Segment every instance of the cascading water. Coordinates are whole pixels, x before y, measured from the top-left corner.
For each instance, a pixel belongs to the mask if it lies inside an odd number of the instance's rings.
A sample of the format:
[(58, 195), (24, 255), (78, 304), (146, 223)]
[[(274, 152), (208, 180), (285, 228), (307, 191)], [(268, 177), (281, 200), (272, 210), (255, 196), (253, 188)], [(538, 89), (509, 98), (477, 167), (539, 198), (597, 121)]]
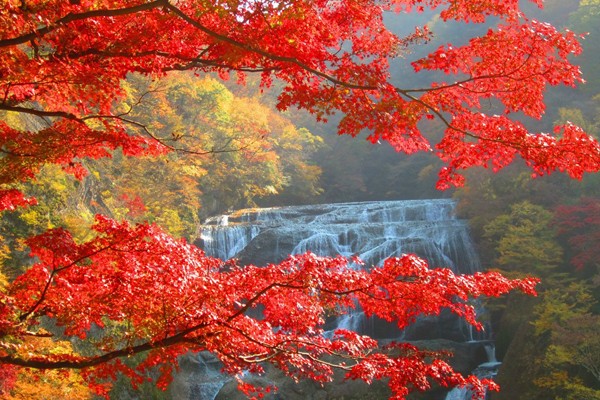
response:
[(471, 273), (477, 270), (479, 264), (465, 222), (455, 218), (453, 214), (455, 203), (451, 199), (435, 200), (397, 201), (348, 203), (241, 210), (231, 214), (208, 219), (201, 228), (199, 245), (210, 255), (223, 259), (238, 258), (258, 265), (261, 261), (278, 262), (290, 254), (296, 254), (309, 251), (322, 256), (344, 255), (359, 255), (367, 265), (378, 265), (383, 259), (405, 252), (414, 252), (429, 259), (431, 265), (448, 266), (459, 272)]
[[(472, 373), (474, 375), (480, 378), (486, 378), (490, 379), (495, 377), (497, 375), (498, 369), (501, 364), (496, 358), (495, 351), (495, 347), (493, 343), (490, 342), (483, 345), (487, 356), (487, 361), (479, 365)], [(446, 396), (445, 400), (472, 400), (472, 392), (467, 388), (453, 388)]]
[[(279, 262), (291, 254), (300, 254), (308, 251), (323, 256), (358, 256), (367, 266), (380, 265), (384, 259), (407, 253), (414, 253), (428, 260), (430, 266), (451, 268), (458, 273), (473, 273), (479, 269), (479, 261), (469, 234), (466, 222), (456, 218), (454, 214), (455, 202), (449, 199), (431, 200), (392, 201), (347, 203), (240, 210), (225, 216), (214, 217), (206, 221), (201, 230), (199, 244), (208, 255), (224, 259), (237, 258), (240, 264), (264, 265)], [(342, 326), (354, 329), (377, 338), (390, 338), (407, 340), (445, 338), (457, 341), (467, 341), (471, 339), (468, 325), (451, 315), (442, 315), (439, 319), (425, 318), (401, 333), (391, 325), (382, 321), (367, 319), (357, 311), (329, 323), (331, 329)]]
[[(427, 260), (432, 267), (447, 267), (458, 273), (470, 274), (479, 270), (480, 264), (465, 221), (457, 219), (454, 214), (455, 201), (447, 199), (431, 200), (392, 201), (348, 203), (241, 210), (229, 214), (208, 219), (202, 227), (197, 244), (209, 255), (225, 260), (236, 258), (239, 264), (265, 265), (279, 262), (291, 254), (299, 254), (308, 251), (323, 256), (358, 256), (368, 266), (381, 265), (384, 259), (407, 253), (414, 253)], [(380, 339), (409, 340), (436, 339), (449, 339), (455, 342), (475, 342), (470, 326), (449, 313), (433, 318), (423, 318), (409, 328), (401, 332), (395, 326), (380, 320), (368, 319), (359, 311), (352, 312), (329, 322), (325, 329), (346, 328)], [(460, 392), (451, 391), (446, 400), (463, 400), (469, 391), (464, 390)]]
[(230, 378), (220, 373), (221, 364), (214, 356), (207, 352), (200, 353), (191, 353), (181, 356), (179, 360), (179, 372), (174, 376), (174, 380), (169, 389), (171, 398), (175, 399), (200, 400), (213, 400), (223, 386)]

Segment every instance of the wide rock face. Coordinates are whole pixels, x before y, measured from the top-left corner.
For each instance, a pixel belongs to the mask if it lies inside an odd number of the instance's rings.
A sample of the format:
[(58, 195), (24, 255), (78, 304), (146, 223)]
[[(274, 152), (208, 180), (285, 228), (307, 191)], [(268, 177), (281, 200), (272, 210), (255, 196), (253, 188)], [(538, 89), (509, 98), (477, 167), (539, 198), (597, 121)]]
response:
[(231, 214), (210, 218), (201, 228), (200, 239), (196, 244), (203, 248), (207, 254), (224, 259), (236, 258), (243, 264), (261, 265), (279, 262), (291, 254), (298, 254), (310, 251), (318, 255), (331, 256), (340, 254), (346, 256), (358, 255), (367, 265), (379, 265), (383, 259), (405, 253), (414, 253), (429, 260), (431, 265), (449, 267), (458, 272), (471, 273), (477, 270), (479, 265), (465, 222), (454, 217), (454, 201), (446, 199), (428, 200), (344, 203), (260, 209), (239, 210)]
[[(384, 259), (407, 253), (413, 253), (428, 260), (431, 267), (447, 267), (458, 273), (470, 274), (479, 270), (479, 260), (470, 237), (467, 224), (454, 216), (455, 203), (451, 199), (431, 200), (370, 202), (333, 204), (242, 210), (209, 219), (201, 228), (200, 237), (196, 244), (209, 255), (225, 260), (236, 258), (241, 265), (263, 265), (280, 262), (291, 254), (300, 254), (308, 251), (323, 256), (359, 256), (367, 267), (381, 265)], [(460, 372), (467, 373), (484, 360), (481, 345), (473, 341), (473, 333), (466, 323), (447, 312), (436, 318), (423, 318), (404, 331), (384, 321), (366, 318), (358, 309), (348, 314), (328, 321), (324, 329), (331, 330), (341, 327), (369, 335), (382, 341), (401, 340), (414, 342), (420, 347), (438, 350), (449, 349), (456, 355), (449, 362)], [(322, 386), (310, 381), (293, 382), (279, 371), (267, 366), (265, 375), (245, 377), (248, 381), (260, 386), (276, 385), (280, 390), (265, 397), (271, 400), (280, 399), (387, 399), (390, 393), (384, 381), (370, 386), (361, 382), (344, 381), (341, 374), (335, 381)], [(245, 398), (236, 390), (236, 383), (229, 378), (215, 375), (219, 368), (217, 360), (192, 359), (180, 372), (170, 390), (178, 398), (196, 400), (210, 398), (235, 400)], [(414, 399), (445, 399), (447, 390), (439, 388)]]
[[(413, 253), (427, 260), (432, 267), (448, 267), (459, 273), (473, 273), (479, 269), (479, 262), (465, 222), (454, 217), (455, 202), (448, 199), (430, 200), (345, 203), (259, 209), (248, 209), (209, 219), (201, 228), (201, 238), (197, 244), (209, 255), (224, 259), (236, 258), (240, 264), (263, 265), (280, 262), (291, 254), (300, 254), (308, 251), (323, 256), (358, 256), (369, 266), (381, 265), (384, 259), (407, 253)], [(447, 313), (437, 318), (424, 318), (409, 328), (401, 332), (392, 325), (376, 319), (368, 319), (357, 311), (328, 322), (327, 330), (342, 327), (378, 338), (410, 340), (436, 339), (441, 338), (459, 341), (466, 341), (472, 338), (470, 329), (464, 322)]]

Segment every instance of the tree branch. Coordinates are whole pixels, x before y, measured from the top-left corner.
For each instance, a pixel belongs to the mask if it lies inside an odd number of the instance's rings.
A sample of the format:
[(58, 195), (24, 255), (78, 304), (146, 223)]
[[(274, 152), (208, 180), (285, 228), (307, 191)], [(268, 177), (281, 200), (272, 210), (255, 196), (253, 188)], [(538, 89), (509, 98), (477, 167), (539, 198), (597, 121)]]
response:
[(169, 3), (164, 7), (197, 29), (218, 40), (235, 46), (249, 52), (257, 54), (272, 60), (295, 65), (308, 72), (325, 79), (335, 84), (338, 84), (351, 89), (370, 90), (376, 90), (379, 88), (375, 85), (364, 85), (347, 82), (340, 80), (331, 75), (311, 67), (294, 57), (287, 57), (274, 54), (238, 41), (230, 37), (211, 30), (186, 14), (177, 7)]
[(50, 24), (40, 28), (30, 33), (19, 36), (13, 38), (0, 40), (0, 47), (8, 47), (26, 43), (30, 41), (43, 36), (57, 29), (61, 26), (74, 21), (83, 20), (96, 17), (109, 17), (126, 15), (154, 9), (168, 5), (168, 0), (156, 0), (147, 3), (143, 3), (135, 6), (117, 9), (92, 10), (77, 14), (70, 13)]
[[(0, 357), (0, 364), (7, 364), (39, 369), (81, 369), (96, 366), (110, 361), (116, 358), (129, 356), (154, 349), (168, 347), (183, 342), (189, 342), (185, 336), (209, 325), (208, 323), (202, 323), (184, 330), (174, 335), (153, 342), (149, 341), (135, 346), (131, 346), (108, 352), (100, 356), (84, 357), (74, 360), (65, 360), (55, 361), (47, 359), (35, 358), (27, 359), (19, 357), (10, 356), (4, 356)], [(205, 337), (213, 336), (217, 333), (207, 333)]]

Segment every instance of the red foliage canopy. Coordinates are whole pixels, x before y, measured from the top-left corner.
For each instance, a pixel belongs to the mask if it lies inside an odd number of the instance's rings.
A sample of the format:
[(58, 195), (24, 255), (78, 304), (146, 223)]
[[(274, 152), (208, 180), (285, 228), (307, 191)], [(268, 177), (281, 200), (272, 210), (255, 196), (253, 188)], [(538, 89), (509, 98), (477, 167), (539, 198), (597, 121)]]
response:
[[(532, 133), (510, 114), (517, 112), (539, 119), (544, 111), (543, 94), (547, 85), (574, 85), (583, 79), (568, 57), (581, 51), (576, 35), (527, 18), (518, 8), (519, 0), (358, 0), (272, 1), (268, 0), (180, 1), (158, 0), (6, 0), (0, 12), (0, 110), (31, 116), (25, 129), (0, 121), (0, 206), (6, 210), (33, 202), (13, 190), (16, 182), (32, 179), (44, 163), (57, 163), (80, 178), (86, 172), (77, 159), (106, 157), (119, 146), (126, 155), (160, 154), (174, 149), (138, 121), (128, 118), (129, 112), (112, 109), (124, 93), (120, 82), (131, 72), (159, 76), (173, 70), (228, 73), (260, 72), (265, 88), (276, 78), (284, 84), (278, 105), (282, 109), (301, 107), (321, 118), (338, 111), (344, 115), (338, 132), (354, 135), (368, 128), (371, 141), (386, 140), (401, 152), (433, 151), (433, 145), (422, 135), (419, 122), (426, 118), (438, 118), (446, 128), (444, 136), (434, 147), (446, 166), (441, 170), (439, 188), (462, 184), (460, 170), (479, 165), (500, 169), (520, 155), (538, 175), (562, 170), (576, 178), (600, 168), (600, 145), (578, 127), (568, 124), (548, 133)], [(79, 245), (64, 230), (51, 231), (28, 241), (39, 262), (16, 280), (0, 298), (0, 363), (41, 368), (84, 368), (90, 383), (121, 371), (136, 380), (146, 367), (175, 364), (177, 353), (207, 349), (221, 357), (227, 371), (260, 370), (258, 361), (270, 361), (288, 373), (326, 381), (332, 371), (322, 355), (342, 354), (354, 361), (338, 366), (349, 370), (349, 376), (369, 380), (388, 376), (395, 395), (401, 399), (410, 385), (425, 389), (428, 377), (447, 385), (467, 383), (441, 361), (425, 362), (426, 354), (406, 345), (396, 359), (373, 351), (374, 341), (343, 330), (333, 339), (323, 338), (321, 325), (324, 312), (360, 303), (366, 312), (407, 325), (417, 314), (435, 314), (445, 306), (475, 324), (472, 309), (463, 302), (467, 296), (498, 295), (516, 287), (532, 292), (533, 280), (511, 282), (491, 273), (469, 277), (455, 276), (447, 270), (428, 270), (423, 261), (411, 256), (388, 260), (384, 267), (369, 272), (350, 270), (342, 258), (327, 259), (306, 255), (264, 268), (240, 267), (205, 257), (201, 251), (165, 235), (156, 227), (145, 225), (131, 227), (100, 217), (95, 226), (97, 237)], [(420, 11), (425, 7), (440, 8), (442, 19), (479, 23), (492, 16), (503, 22), (462, 46), (445, 45), (413, 64), (414, 71), (441, 71), (449, 78), (421, 88), (397, 87), (390, 82), (389, 61), (398, 55), (402, 46), (430, 38), (427, 28), (417, 26), (413, 34), (401, 39), (385, 29), (382, 13)], [(87, 357), (32, 354), (32, 348), (19, 345), (19, 339), (30, 335), (42, 316), (50, 316), (65, 328), (65, 334), (86, 337), (92, 325), (122, 324), (122, 335), (99, 341), (97, 355)], [(121, 355), (149, 352), (137, 371), (118, 361)], [(497, 99), (502, 115), (485, 114), (481, 103)], [(249, 318), (244, 311), (259, 305), (264, 306), (264, 319)]]
[[(448, 309), (480, 328), (468, 299), (481, 296), (498, 296), (516, 288), (532, 295), (535, 279), (510, 281), (496, 273), (457, 276), (447, 269), (429, 269), (425, 261), (410, 255), (388, 259), (383, 266), (369, 271), (349, 268), (346, 258), (323, 258), (308, 254), (290, 257), (279, 265), (242, 267), (205, 256), (200, 249), (169, 236), (153, 225), (131, 226), (98, 216), (94, 227), (97, 237), (78, 245), (67, 231), (55, 229), (27, 241), (38, 262), (12, 283), (7, 293), (0, 293), (0, 334), (4, 337), (28, 337), (43, 316), (52, 317), (67, 335), (87, 339), (93, 327), (119, 327), (103, 338), (89, 339), (97, 346), (95, 355), (81, 356), (70, 354), (35, 355), (33, 349), (0, 340), (0, 363), (43, 369), (66, 368), (84, 369), (84, 375), (94, 389), (101, 393), (106, 389), (104, 380), (119, 372), (129, 376), (134, 384), (142, 382), (146, 369), (160, 365), (162, 374), (159, 384), (166, 385), (179, 355), (188, 351), (210, 350), (220, 358), (227, 372), (240, 375), (245, 371), (262, 372), (261, 363), (270, 362), (291, 376), (330, 381), (334, 368), (346, 369), (348, 378), (368, 380), (390, 377), (390, 386), (397, 398), (403, 398), (410, 386), (423, 391), (431, 386), (428, 377), (444, 385), (472, 385), (479, 390), (494, 383), (472, 377), (464, 378), (439, 359), (426, 360), (433, 355), (408, 345), (398, 345), (394, 356), (377, 350), (377, 341), (346, 330), (336, 330), (334, 337), (325, 337), (323, 329), (324, 317), (359, 305), (366, 313), (397, 323), (402, 329), (420, 315), (437, 315), (443, 307)], [(118, 357), (147, 352), (145, 360), (135, 368), (125, 366)], [(260, 318), (249, 317), (246, 311), (258, 307), (263, 311)], [(334, 362), (326, 357), (339, 355), (345, 362)]]
[[(365, 128), (371, 131), (370, 140), (387, 140), (399, 151), (433, 150), (417, 124), (424, 118), (439, 118), (446, 126), (444, 138), (434, 146), (447, 165), (440, 173), (439, 188), (463, 183), (458, 171), (478, 164), (500, 169), (519, 155), (540, 175), (560, 169), (577, 178), (600, 167), (598, 143), (572, 124), (558, 127), (554, 133), (532, 133), (520, 122), (509, 117), (516, 110), (538, 119), (544, 112), (543, 94), (547, 85), (574, 85), (581, 80), (579, 69), (568, 58), (581, 52), (577, 34), (558, 31), (551, 25), (526, 18), (518, 8), (518, 0), (462, 0), (310, 1), (255, 1), (184, 2), (127, 0), (29, 1), (9, 0), (0, 12), (0, 110), (28, 113), (44, 119), (44, 126), (31, 131), (13, 129), (3, 122), (0, 126), (3, 155), (0, 185), (32, 177), (43, 162), (60, 163), (79, 176), (85, 172), (77, 166), (76, 157), (107, 157), (110, 149), (121, 146), (128, 155), (168, 151), (164, 143), (159, 143), (143, 125), (127, 119), (127, 113), (115, 114), (111, 107), (122, 94), (120, 82), (130, 72), (160, 75), (172, 70), (262, 72), (262, 85), (269, 85), (274, 77), (285, 83), (278, 107), (299, 106), (321, 117), (340, 110), (345, 116), (339, 125), (339, 132), (355, 135)], [(382, 14), (389, 9), (400, 12), (419, 11), (426, 7), (440, 7), (442, 19), (478, 23), (493, 15), (504, 22), (463, 46), (446, 45), (412, 64), (415, 71), (442, 71), (450, 78), (421, 88), (400, 88), (389, 82), (389, 60), (399, 55), (401, 46), (429, 39), (427, 27), (417, 27), (414, 34), (402, 39), (385, 29)], [(481, 104), (495, 98), (505, 108), (502, 116), (483, 113)], [(126, 128), (137, 129), (139, 134), (126, 134)]]
[(554, 221), (558, 229), (558, 234), (562, 236), (566, 239), (570, 253), (572, 265), (579, 270), (589, 269), (593, 270), (598, 267), (598, 260), (600, 260), (600, 248), (596, 245), (600, 239), (600, 199), (596, 198), (582, 198), (578, 204), (572, 205), (565, 205), (557, 207)]

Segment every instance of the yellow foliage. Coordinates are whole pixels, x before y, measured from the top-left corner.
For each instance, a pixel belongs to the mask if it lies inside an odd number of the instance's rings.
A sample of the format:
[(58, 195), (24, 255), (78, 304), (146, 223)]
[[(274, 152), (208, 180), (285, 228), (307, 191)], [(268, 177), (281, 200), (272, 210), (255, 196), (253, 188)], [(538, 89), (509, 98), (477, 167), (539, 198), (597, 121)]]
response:
[(0, 113), (0, 119), (4, 122), (10, 127), (14, 129), (18, 129), (21, 130), (26, 129), (25, 124), (23, 120), (23, 113), (11, 112), (4, 111)]
[(0, 271), (0, 292), (4, 292), (6, 289), (9, 283), (5, 275)]
[(199, 167), (201, 166), (195, 165), (183, 165), (182, 168), (182, 172), (187, 175), (191, 177), (201, 177), (207, 173), (206, 169)]
[(20, 217), (22, 221), (28, 225), (41, 225), (44, 221), (44, 216), (40, 215), (38, 211), (34, 208), (30, 208), (23, 212), (22, 213)]
[(44, 371), (33, 371), (28, 369), (24, 369), (19, 373), (17, 381), (10, 394), (4, 396), (3, 400), (54, 400), (52, 399), (78, 400), (91, 399), (92, 395), (80, 376), (76, 372)]
[(62, 221), (65, 228), (69, 230), (75, 239), (83, 241), (90, 238), (95, 233), (88, 228), (92, 225), (94, 219), (94, 215), (87, 209), (83, 208), (77, 213), (68, 213), (62, 216)]
[(155, 222), (159, 225), (163, 227), (174, 236), (179, 237), (185, 235), (185, 227), (179, 215), (176, 210), (170, 209), (160, 210), (160, 214), (157, 215)]
[[(22, 368), (19, 372), (16, 384), (8, 395), (4, 395), (3, 400), (52, 400), (56, 399), (77, 400), (92, 399), (92, 394), (77, 371), (61, 370), (35, 370)], [(50, 354), (72, 354), (73, 350), (69, 341), (54, 341), (46, 337), (33, 337), (27, 340), (34, 346), (43, 353)]]

